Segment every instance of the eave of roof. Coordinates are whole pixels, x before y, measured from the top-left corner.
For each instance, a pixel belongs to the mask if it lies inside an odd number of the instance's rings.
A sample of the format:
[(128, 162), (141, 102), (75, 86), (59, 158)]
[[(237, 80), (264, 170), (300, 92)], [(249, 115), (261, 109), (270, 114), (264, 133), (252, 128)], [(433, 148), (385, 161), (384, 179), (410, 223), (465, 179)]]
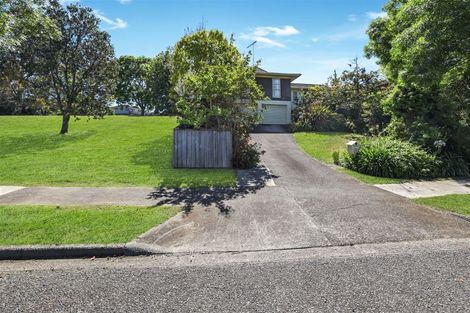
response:
[(256, 77), (275, 78), (282, 78), (289, 79), (292, 81), (296, 79), (302, 75), (299, 73), (287, 73), (273, 72), (269, 72), (261, 68), (257, 67), (256, 70)]

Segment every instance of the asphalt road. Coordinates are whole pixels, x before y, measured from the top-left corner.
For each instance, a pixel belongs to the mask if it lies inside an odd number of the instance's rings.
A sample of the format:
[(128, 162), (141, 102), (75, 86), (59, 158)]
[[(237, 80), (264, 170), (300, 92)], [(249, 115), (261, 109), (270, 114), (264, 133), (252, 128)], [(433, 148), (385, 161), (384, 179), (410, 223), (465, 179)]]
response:
[(466, 239), (436, 240), (293, 250), (259, 252), (140, 257), (87, 260), (13, 261), (0, 262), (0, 312), (281, 312), (468, 312), (470, 308), (470, 241)]

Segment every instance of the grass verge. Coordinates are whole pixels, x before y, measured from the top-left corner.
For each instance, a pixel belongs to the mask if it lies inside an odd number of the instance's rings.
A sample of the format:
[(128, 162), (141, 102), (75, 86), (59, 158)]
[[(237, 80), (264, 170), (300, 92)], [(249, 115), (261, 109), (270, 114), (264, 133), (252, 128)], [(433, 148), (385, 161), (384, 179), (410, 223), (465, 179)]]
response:
[(0, 185), (94, 186), (137, 186), (184, 187), (230, 186), (235, 184), (235, 174), (233, 170), (213, 169), (173, 169), (172, 164), (172, 155), (173, 129), (176, 125), (176, 117), (149, 117), (109, 116), (99, 120), (89, 120), (85, 117), (70, 122), (70, 133), (65, 135), (58, 134), (61, 123), (60, 116), (0, 116)]
[(175, 207), (129, 207), (107, 206), (87, 206), (67, 207), (45, 206), (20, 206), (15, 205), (7, 206), (2, 205), (0, 209), (0, 245), (23, 245), (46, 244), (98, 244), (125, 243), (130, 241), (154, 226), (162, 223), (177, 213), (179, 209)]
[(433, 197), (425, 198), (420, 198), (412, 200), (417, 203), (429, 206), (435, 208), (456, 213), (463, 215), (470, 216), (470, 194), (458, 194), (460, 195), (454, 194), (456, 195), (449, 195)]
[[(336, 151), (345, 151), (346, 143), (359, 135), (349, 133), (331, 132), (299, 132), (294, 134), (295, 139), (301, 148), (308, 154), (314, 158), (328, 164), (334, 164), (332, 156), (332, 153)], [(372, 184), (381, 184), (400, 183), (406, 180), (395, 178), (388, 178), (372, 176), (360, 173), (344, 168), (338, 168), (343, 172), (365, 183)]]

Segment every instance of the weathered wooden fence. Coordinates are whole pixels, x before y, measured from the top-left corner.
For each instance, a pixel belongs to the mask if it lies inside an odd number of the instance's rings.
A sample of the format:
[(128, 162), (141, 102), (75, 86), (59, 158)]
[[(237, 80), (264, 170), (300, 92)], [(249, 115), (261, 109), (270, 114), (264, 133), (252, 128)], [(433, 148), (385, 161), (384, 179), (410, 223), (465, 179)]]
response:
[(232, 168), (232, 133), (229, 131), (205, 130), (179, 129), (174, 129), (173, 138), (173, 167), (178, 168)]

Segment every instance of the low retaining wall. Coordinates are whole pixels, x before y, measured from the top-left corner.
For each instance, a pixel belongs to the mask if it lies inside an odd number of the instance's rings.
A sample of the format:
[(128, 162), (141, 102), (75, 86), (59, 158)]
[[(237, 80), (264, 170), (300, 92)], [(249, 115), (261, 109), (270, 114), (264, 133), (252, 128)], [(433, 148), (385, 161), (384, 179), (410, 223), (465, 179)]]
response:
[(173, 168), (232, 168), (232, 135), (231, 131), (206, 130), (180, 129), (174, 129), (173, 136)]

